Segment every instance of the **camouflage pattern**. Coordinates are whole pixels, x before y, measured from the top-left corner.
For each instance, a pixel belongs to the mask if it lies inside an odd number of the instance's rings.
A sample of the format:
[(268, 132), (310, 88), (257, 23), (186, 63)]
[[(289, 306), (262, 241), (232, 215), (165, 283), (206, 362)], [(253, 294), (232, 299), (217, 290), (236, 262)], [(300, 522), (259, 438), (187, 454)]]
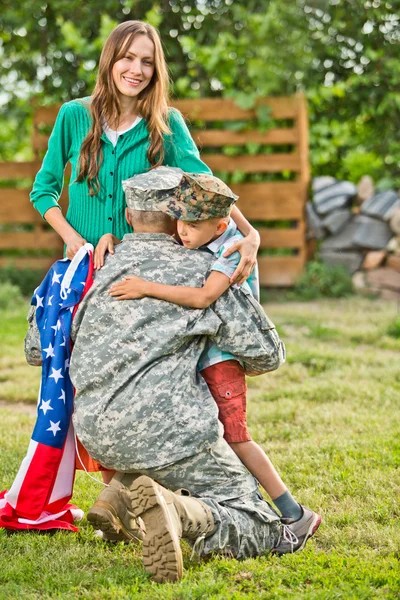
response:
[(24, 342), (24, 350), (26, 359), (29, 365), (34, 366), (42, 366), (42, 356), (40, 338), (40, 334), (35, 317), (36, 311), (36, 306), (31, 306), (27, 315), (28, 329)]
[(229, 216), (232, 206), (238, 198), (223, 181), (210, 174), (204, 173), (183, 173), (181, 181), (175, 191), (174, 196), (166, 199), (158, 205), (159, 209), (175, 219), (189, 222), (206, 220), (212, 218), (221, 218)]
[(199, 498), (210, 507), (217, 527), (213, 534), (205, 539), (203, 543), (194, 543), (194, 549), (200, 556), (215, 552), (241, 559), (269, 552), (277, 544), (280, 528), (279, 517), (259, 493), (256, 480), (249, 473), (225, 440), (221, 436), (212, 447), (167, 467), (150, 469), (139, 473), (149, 476), (168, 489), (175, 490), (182, 488), (188, 489), (194, 497)]
[(180, 183), (183, 172), (180, 168), (160, 166), (145, 173), (136, 175), (126, 180), (122, 181), (122, 186), (125, 193), (125, 197), (128, 208), (141, 211), (160, 211), (157, 206), (159, 202), (173, 196), (174, 190)]
[(112, 284), (131, 274), (164, 284), (201, 287), (214, 258), (210, 254), (183, 248), (168, 234), (128, 234), (112, 255), (107, 256), (105, 266), (95, 274), (95, 282), (80, 305), (73, 322), (72, 337), (76, 339), (71, 359), (70, 376), (76, 390), (74, 424), (77, 435), (92, 457), (105, 466), (120, 471), (135, 471), (171, 465), (213, 446), (219, 438), (217, 407), (203, 379), (197, 372), (197, 364), (208, 337), (222, 349), (238, 357), (249, 371), (260, 373), (277, 368), (284, 359), (283, 347), (273, 325), (255, 300), (240, 289), (230, 289), (211, 307), (205, 310), (190, 309), (151, 298), (118, 302), (107, 293)]

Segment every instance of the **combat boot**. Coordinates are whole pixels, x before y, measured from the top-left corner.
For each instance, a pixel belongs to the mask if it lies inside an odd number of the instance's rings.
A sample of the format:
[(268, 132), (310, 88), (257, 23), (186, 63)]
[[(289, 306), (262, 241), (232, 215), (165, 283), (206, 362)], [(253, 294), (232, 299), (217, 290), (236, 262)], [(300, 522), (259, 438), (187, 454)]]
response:
[(124, 485), (114, 476), (109, 485), (103, 489), (99, 496), (87, 515), (88, 522), (97, 530), (101, 530), (103, 534), (102, 538), (107, 541), (137, 542), (142, 540), (144, 535), (143, 524), (137, 520), (132, 512), (128, 493)]
[(189, 497), (176, 494), (164, 488), (147, 476), (141, 476), (131, 483), (129, 481), (129, 473), (121, 481), (129, 488), (132, 510), (136, 517), (143, 519), (146, 534), (143, 540), (143, 563), (146, 570), (156, 582), (176, 581), (182, 578), (183, 572), (182, 552), (180, 546), (180, 537), (195, 540), (200, 536), (204, 537), (211, 534), (214, 529), (214, 521), (211, 511), (208, 506), (199, 500)]

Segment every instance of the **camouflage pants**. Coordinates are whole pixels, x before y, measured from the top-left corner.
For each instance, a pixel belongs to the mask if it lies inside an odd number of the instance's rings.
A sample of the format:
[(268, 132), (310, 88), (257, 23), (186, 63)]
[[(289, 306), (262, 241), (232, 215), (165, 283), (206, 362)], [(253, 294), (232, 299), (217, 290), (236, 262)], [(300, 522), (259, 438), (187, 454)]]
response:
[(215, 552), (241, 559), (268, 553), (278, 541), (280, 526), (279, 518), (259, 493), (256, 480), (249, 473), (222, 436), (213, 447), (167, 467), (150, 469), (140, 473), (149, 476), (165, 487), (174, 490), (185, 488), (209, 506), (213, 514), (216, 528), (213, 534), (204, 540), (204, 545), (195, 543), (194, 547), (199, 556)]

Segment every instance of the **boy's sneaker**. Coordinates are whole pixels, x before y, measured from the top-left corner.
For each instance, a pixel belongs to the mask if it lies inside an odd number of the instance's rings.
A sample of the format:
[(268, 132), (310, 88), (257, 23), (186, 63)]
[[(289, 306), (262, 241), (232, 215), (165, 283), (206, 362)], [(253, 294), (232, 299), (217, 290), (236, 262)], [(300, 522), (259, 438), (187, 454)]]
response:
[(281, 518), (282, 526), (281, 536), (277, 545), (272, 552), (276, 554), (281, 555), (288, 553), (293, 553), (303, 549), (307, 541), (317, 530), (321, 523), (322, 519), (320, 515), (301, 505), (303, 515), (298, 520), (294, 521), (293, 519)]

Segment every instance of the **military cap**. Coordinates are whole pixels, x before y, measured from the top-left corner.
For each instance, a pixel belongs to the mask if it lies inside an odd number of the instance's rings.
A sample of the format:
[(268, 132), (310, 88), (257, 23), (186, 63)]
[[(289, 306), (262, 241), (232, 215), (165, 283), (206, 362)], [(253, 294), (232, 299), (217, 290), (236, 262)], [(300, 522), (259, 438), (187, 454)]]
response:
[(158, 206), (159, 202), (173, 196), (175, 188), (180, 183), (183, 172), (180, 168), (160, 166), (151, 170), (146, 173), (136, 175), (122, 182), (123, 189), (125, 193), (126, 204), (130, 209), (142, 211), (158, 211), (162, 210)]
[(212, 218), (222, 218), (229, 215), (231, 207), (238, 198), (223, 181), (212, 175), (207, 173), (191, 173), (183, 172), (179, 183), (175, 189), (173, 196), (168, 197), (158, 205), (160, 210), (176, 219), (184, 221), (200, 221)]

